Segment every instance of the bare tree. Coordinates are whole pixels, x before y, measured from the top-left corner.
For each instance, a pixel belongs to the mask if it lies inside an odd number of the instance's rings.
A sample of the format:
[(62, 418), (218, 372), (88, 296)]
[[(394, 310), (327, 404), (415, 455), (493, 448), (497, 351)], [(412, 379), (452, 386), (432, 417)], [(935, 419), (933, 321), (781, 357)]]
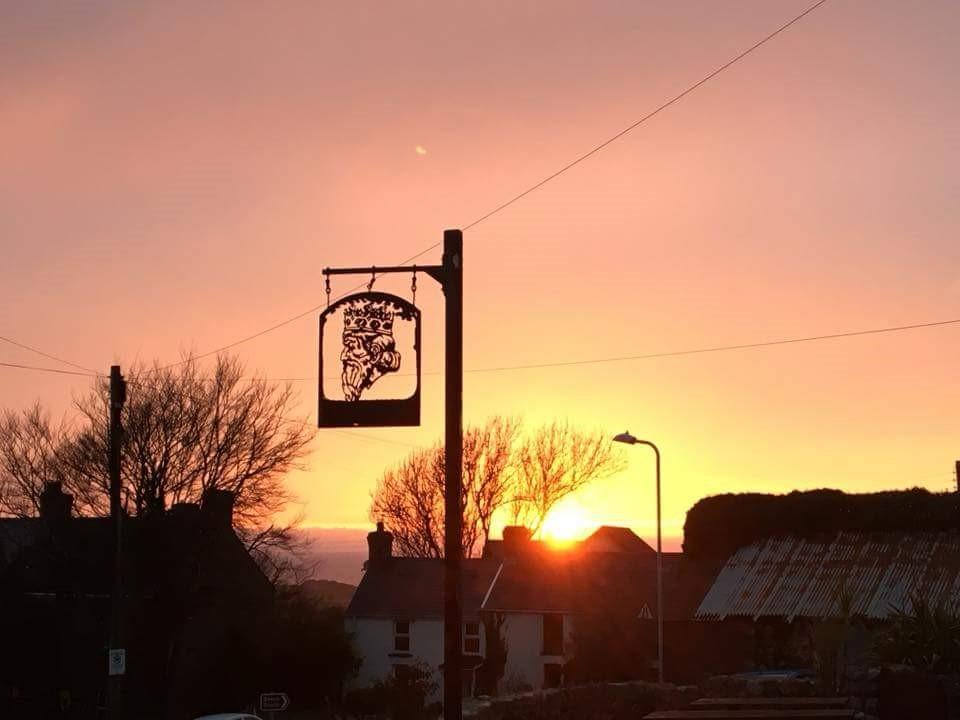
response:
[(541, 428), (522, 443), (516, 454), (517, 478), (511, 505), (514, 522), (528, 526), (534, 535), (538, 533), (550, 511), (560, 500), (596, 480), (605, 478), (623, 469), (624, 465), (622, 455), (614, 450), (608, 438), (600, 432), (586, 433), (572, 426), (567, 422), (555, 422)]
[[(212, 489), (230, 490), (235, 495), (234, 524), (255, 557), (271, 567), (279, 561), (267, 557), (272, 552), (289, 552), (296, 546), (290, 525), (276, 524), (273, 519), (293, 499), (283, 480), (288, 471), (301, 467), (314, 431), (306, 422), (288, 418), (297, 399), (290, 385), (274, 385), (262, 379), (244, 377), (244, 367), (235, 357), (219, 356), (211, 375), (205, 375), (191, 356), (175, 367), (136, 366), (127, 371), (128, 393), (122, 416), (122, 503), (130, 515), (145, 515), (163, 510), (176, 503), (200, 501), (205, 491)], [(84, 422), (77, 431), (53, 426), (38, 406), (20, 415), (6, 413), (0, 423), (0, 513), (34, 515), (44, 482), (59, 480), (74, 496), (78, 514), (100, 516), (109, 511), (109, 482), (107, 460), (109, 420), (107, 383), (97, 380), (89, 393), (75, 402)]]
[[(394, 541), (399, 554), (415, 557), (443, 557), (444, 489), (443, 450), (439, 446), (424, 450), (416, 450), (395, 468), (386, 471), (380, 479), (373, 493), (369, 515), (371, 519), (382, 520), (394, 535)], [(469, 533), (464, 533), (464, 552), (473, 551), (466, 541)]]
[[(383, 520), (393, 534), (398, 551), (404, 555), (419, 557), (442, 557), (444, 545), (444, 522), (445, 454), (442, 445), (415, 451), (396, 467), (384, 473), (372, 495), (370, 514), (371, 520)], [(471, 556), (489, 537), (493, 514), (508, 502), (512, 475), (511, 456), (519, 424), (508, 418), (494, 418), (481, 427), (472, 427), (465, 430), (463, 444), (463, 486), (460, 503), (463, 520), (462, 548), (465, 556)]]
[(465, 524), (477, 527), (478, 535), (485, 542), (490, 538), (492, 516), (509, 501), (515, 475), (513, 455), (520, 428), (519, 422), (513, 418), (495, 417), (481, 427), (466, 429), (463, 440), (463, 470), (464, 486), (467, 496), (464, 511), (466, 515)]
[[(203, 376), (192, 357), (175, 368), (135, 367), (127, 373), (128, 391), (123, 413), (123, 502), (129, 513), (141, 515), (166, 508), (175, 503), (199, 501), (205, 491), (212, 489), (230, 490), (235, 496), (235, 521), (239, 528), (263, 527), (293, 499), (282, 481), (287, 472), (300, 467), (313, 432), (306, 422), (287, 419), (296, 398), (290, 385), (276, 386), (261, 379), (244, 377), (244, 366), (235, 358), (220, 356), (211, 376)], [(104, 479), (108, 436), (107, 385), (102, 382), (76, 404), (87, 422), (87, 427), (73, 438), (66, 453), (72, 474), (89, 480), (94, 492), (106, 492)]]
[(53, 425), (49, 416), (38, 403), (22, 412), (4, 411), (0, 418), (0, 514), (18, 517), (28, 517), (36, 515), (39, 511), (40, 497), (46, 483), (53, 482), (67, 483), (60, 460), (62, 443), (67, 431), (65, 424)]

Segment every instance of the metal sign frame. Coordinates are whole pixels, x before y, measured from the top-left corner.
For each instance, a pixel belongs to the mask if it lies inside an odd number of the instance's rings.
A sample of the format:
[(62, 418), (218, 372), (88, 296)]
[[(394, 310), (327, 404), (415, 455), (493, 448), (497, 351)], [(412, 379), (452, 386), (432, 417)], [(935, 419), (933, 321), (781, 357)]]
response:
[[(319, 317), (319, 352), (318, 427), (363, 427), (416, 426), (420, 424), (421, 378), (421, 312), (416, 306), (404, 298), (383, 292), (371, 291), (348, 295), (332, 304)], [(399, 317), (414, 322), (415, 386), (413, 393), (408, 398), (339, 400), (326, 397), (325, 384), (334, 381), (326, 377), (325, 370), (330, 371), (329, 365), (335, 365), (340, 373), (342, 369), (342, 360), (325, 363), (323, 350), (326, 325), (330, 316), (345, 306), (355, 305), (364, 301), (368, 303), (383, 303), (392, 305), (400, 309)]]

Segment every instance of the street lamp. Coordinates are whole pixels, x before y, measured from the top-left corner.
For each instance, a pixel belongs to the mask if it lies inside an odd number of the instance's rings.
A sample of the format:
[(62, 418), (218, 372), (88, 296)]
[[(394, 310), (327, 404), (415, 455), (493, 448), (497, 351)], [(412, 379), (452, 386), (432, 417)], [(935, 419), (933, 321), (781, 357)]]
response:
[(656, 465), (656, 505), (657, 527), (657, 628), (658, 642), (658, 681), (662, 684), (664, 680), (663, 633), (662, 551), (661, 526), (660, 477), (660, 451), (653, 442), (636, 438), (628, 432), (624, 432), (615, 436), (614, 441), (632, 445), (640, 444), (648, 446), (654, 450)]

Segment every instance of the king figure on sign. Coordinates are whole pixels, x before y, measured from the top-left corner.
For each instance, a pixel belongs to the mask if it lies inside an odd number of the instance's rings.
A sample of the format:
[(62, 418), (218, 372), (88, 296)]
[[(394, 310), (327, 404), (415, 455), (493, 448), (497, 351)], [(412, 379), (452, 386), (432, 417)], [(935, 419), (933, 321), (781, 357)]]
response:
[(341, 355), (342, 369), (341, 381), (345, 399), (349, 401), (359, 401), (362, 392), (370, 387), (385, 374), (398, 371), (401, 365), (401, 355), (396, 349), (396, 342), (392, 332), (397, 308), (387, 301), (372, 301), (365, 299), (357, 299), (345, 308), (342, 342), (343, 348)]
[[(339, 427), (417, 425), (419, 421), (421, 362), (420, 355), (420, 311), (415, 305), (398, 296), (380, 292), (369, 291), (342, 298), (324, 311), (320, 317), (320, 341), (318, 427)], [(324, 370), (324, 347), (329, 357), (339, 369), (339, 377), (327, 386)], [(403, 360), (409, 371), (399, 382), (379, 382), (386, 376), (398, 373)], [(340, 318), (341, 323), (330, 325), (329, 343), (325, 341), (328, 321), (335, 317)], [(369, 390), (377, 384), (375, 392)]]

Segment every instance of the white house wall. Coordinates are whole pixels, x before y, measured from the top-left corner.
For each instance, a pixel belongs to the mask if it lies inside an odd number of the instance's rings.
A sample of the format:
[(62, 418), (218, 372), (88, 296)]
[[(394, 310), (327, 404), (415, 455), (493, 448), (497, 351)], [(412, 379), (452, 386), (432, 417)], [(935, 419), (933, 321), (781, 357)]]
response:
[(563, 622), (564, 646), (565, 656), (543, 655), (543, 615), (534, 613), (507, 613), (505, 617), (502, 632), (507, 644), (507, 657), (505, 671), (499, 687), (501, 692), (509, 692), (521, 690), (525, 685), (535, 689), (542, 689), (544, 679), (544, 665), (549, 664), (563, 664), (571, 657), (573, 623), (571, 615), (564, 615)]
[[(368, 687), (379, 681), (388, 679), (393, 673), (393, 666), (399, 664), (413, 664), (419, 661), (433, 670), (437, 690), (432, 699), (440, 699), (442, 679), (440, 669), (443, 659), (443, 621), (434, 619), (409, 621), (410, 637), (409, 657), (402, 657), (394, 649), (394, 621), (383, 619), (347, 618), (345, 622), (346, 631), (352, 635), (354, 647), (362, 659), (358, 674), (351, 683), (352, 687)], [(484, 630), (481, 624), (481, 650), (485, 649)]]

